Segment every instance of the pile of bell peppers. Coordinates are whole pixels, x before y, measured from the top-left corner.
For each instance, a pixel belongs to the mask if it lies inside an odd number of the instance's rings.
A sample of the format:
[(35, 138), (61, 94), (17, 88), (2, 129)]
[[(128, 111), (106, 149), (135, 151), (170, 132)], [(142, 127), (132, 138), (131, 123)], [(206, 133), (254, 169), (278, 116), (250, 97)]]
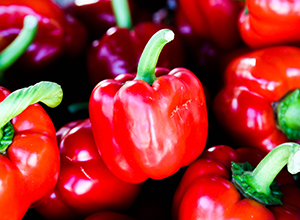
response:
[(298, 60), (300, 56), (298, 1), (250, 0), (243, 1), (173, 0), (148, 1), (136, 0), (1, 0), (0, 5), (0, 143), (1, 170), (0, 181), (1, 212), (0, 220), (25, 220), (35, 218), (41, 220), (94, 220), (98, 219), (131, 220), (268, 219), (273, 220), (300, 219), (299, 157), (300, 141), (300, 68)]

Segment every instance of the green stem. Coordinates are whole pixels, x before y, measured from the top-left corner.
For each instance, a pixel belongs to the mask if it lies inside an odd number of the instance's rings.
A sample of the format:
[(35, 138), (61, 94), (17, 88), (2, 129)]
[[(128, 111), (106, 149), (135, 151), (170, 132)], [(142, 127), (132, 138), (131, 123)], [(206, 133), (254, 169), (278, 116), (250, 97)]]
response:
[(38, 26), (38, 22), (37, 18), (31, 15), (28, 15), (24, 18), (23, 27), (19, 34), (12, 43), (5, 48), (0, 54), (0, 79), (4, 78), (3, 77), (3, 72), (11, 66), (27, 49), (30, 44), (32, 43), (35, 38), (37, 32)]
[[(62, 100), (63, 94), (61, 87), (57, 84), (52, 82), (42, 81), (32, 86), (14, 91), (8, 96), (0, 103), (0, 127), (1, 129), (14, 117), (18, 115), (23, 111), (30, 105), (39, 102), (41, 102), (52, 108), (56, 107), (60, 104)], [(0, 139), (2, 139), (3, 132), (0, 132)]]
[(116, 21), (117, 26), (129, 29), (133, 28), (132, 27), (131, 15), (129, 6), (127, 0), (112, 0), (112, 7)]
[(281, 129), (286, 135), (290, 140), (299, 140), (300, 138), (300, 90), (298, 89), (297, 89), (277, 103), (277, 115), (278, 123)]
[(286, 165), (288, 165), (288, 171), (292, 174), (297, 174), (300, 170), (300, 162), (299, 158), (300, 152), (300, 145), (295, 143), (285, 143), (278, 146), (271, 151), (258, 165), (252, 172), (252, 182), (257, 188), (259, 192), (265, 193), (269, 193), (269, 187), (277, 175), (282, 169)]
[[(297, 174), (300, 170), (300, 145), (296, 143), (285, 143), (278, 146), (268, 153), (253, 171), (249, 171), (238, 173), (233, 170), (233, 181), (237, 188), (241, 190), (244, 195), (260, 202), (267, 205), (280, 203), (281, 192), (276, 191), (272, 192), (271, 186), (274, 185), (274, 180), (278, 173), (287, 165), (287, 170), (292, 174)], [(234, 162), (232, 166), (235, 166)], [(277, 188), (279, 187), (273, 186)]]
[(158, 59), (161, 52), (163, 48), (166, 44), (174, 39), (174, 32), (168, 29), (161, 29), (152, 36), (145, 47), (139, 61), (137, 72), (137, 74), (135, 78), (135, 80), (143, 80), (147, 82), (150, 86), (154, 82), (156, 78), (155, 74), (155, 70)]
[(84, 110), (88, 110), (88, 107), (89, 103), (87, 102), (77, 102), (79, 103), (74, 103), (68, 106), (68, 110), (70, 113), (74, 113)]

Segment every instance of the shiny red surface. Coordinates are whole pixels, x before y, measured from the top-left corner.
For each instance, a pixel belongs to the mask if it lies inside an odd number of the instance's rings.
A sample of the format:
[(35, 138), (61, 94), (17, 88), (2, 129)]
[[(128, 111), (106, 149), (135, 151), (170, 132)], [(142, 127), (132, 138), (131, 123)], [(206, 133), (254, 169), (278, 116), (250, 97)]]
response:
[[(286, 170), (282, 170), (276, 178), (281, 190), (285, 193), (282, 198), (283, 205), (265, 206), (251, 199), (242, 197), (237, 189), (231, 181), (231, 174), (230, 167), (231, 161), (241, 163), (248, 162), (255, 167), (265, 155), (264, 152), (254, 148), (240, 148), (236, 150), (224, 145), (218, 145), (208, 149), (201, 155), (199, 159), (195, 161), (188, 167), (181, 180), (175, 193), (173, 203), (173, 220), (189, 220), (204, 219), (202, 220), (221, 219), (228, 220), (230, 219), (245, 220), (245, 219), (278, 220), (298, 219), (300, 214), (300, 206), (296, 201), (300, 194), (300, 190), (295, 185), (293, 177)], [(293, 192), (294, 196), (290, 196)]]
[(239, 29), (242, 37), (244, 41), (248, 46), (256, 48), (260, 48), (264, 47), (282, 45), (299, 45), (300, 41), (298, 36), (300, 35), (300, 31), (298, 27), (300, 20), (299, 10), (300, 0), (262, 0), (258, 1), (252, 0), (247, 0), (246, 3), (247, 9), (250, 13), (245, 13), (245, 11), (240, 15), (239, 20)]
[(280, 47), (273, 47), (255, 51), (239, 57), (229, 64), (225, 73), (225, 77), (224, 86), (214, 99), (214, 114), (219, 122), (235, 141), (242, 146), (250, 146), (260, 148), (267, 152), (283, 142), (289, 141), (284, 133), (278, 127), (276, 123), (272, 103), (278, 101), (289, 92), (299, 88), (300, 82), (300, 66), (298, 60), (300, 53), (299, 48), (282, 46)]
[[(123, 28), (115, 27), (111, 27), (102, 38), (93, 42), (87, 54), (87, 60), (88, 74), (92, 85), (94, 86), (103, 79), (112, 79), (121, 74), (136, 72), (140, 56), (149, 40), (155, 33), (161, 29), (165, 28), (174, 29), (170, 26), (165, 24), (158, 24), (151, 22), (144, 22), (134, 27), (134, 29), (130, 30)], [(171, 69), (177, 67), (183, 67), (185, 58), (183, 50), (183, 46), (180, 38), (175, 36), (175, 39), (166, 45), (163, 49), (158, 60), (157, 67), (165, 67)]]
[[(92, 128), (96, 143), (105, 163), (118, 178), (130, 182), (144, 182), (147, 178), (162, 179), (167, 177), (178, 171), (180, 167), (188, 165), (199, 156), (204, 148), (206, 142), (208, 127), (206, 104), (202, 85), (192, 72), (184, 68), (176, 68), (171, 71), (165, 69), (157, 68), (156, 76), (161, 75), (154, 82), (152, 86), (141, 80), (134, 80), (128, 81), (123, 85), (126, 81), (115, 79), (102, 80), (94, 89), (91, 95), (89, 106), (89, 111)], [(129, 75), (133, 79), (134, 75)]]
[(183, 17), (188, 23), (192, 29), (199, 39), (203, 39), (208, 41), (212, 43), (219, 48), (225, 50), (231, 49), (235, 47), (239, 44), (241, 40), (237, 22), (240, 13), (242, 9), (242, 4), (238, 2), (229, 0), (212, 1), (208, 0), (178, 0), (178, 12), (176, 13), (181, 13)]
[(35, 40), (29, 47), (25, 54), (18, 60), (18, 65), (32, 69), (37, 69), (44, 67), (58, 58), (61, 54), (64, 43), (64, 29), (65, 23), (63, 11), (53, 2), (50, 0), (30, 1), (24, 0), (15, 1), (11, 0), (4, 0), (0, 2), (0, 17), (2, 22), (0, 24), (0, 36), (7, 38), (11, 42), (19, 33), (23, 26), (23, 20), (26, 15), (33, 15), (37, 17), (38, 21), (38, 32)]
[(89, 119), (85, 119), (69, 123), (58, 130), (57, 135), (59, 142), (61, 165), (59, 179), (55, 189), (45, 202), (35, 208), (39, 213), (47, 219), (82, 219), (90, 215), (100, 211), (124, 211), (130, 207), (140, 192), (141, 185), (137, 184), (132, 184), (121, 181), (112, 174), (103, 162), (95, 144)]
[[(0, 187), (1, 203), (0, 210), (2, 219), (22, 219), (29, 207), (33, 207), (43, 201), (44, 197), (48, 196), (53, 190), (58, 179), (60, 158), (56, 141), (55, 128), (50, 118), (43, 108), (38, 104), (34, 104), (25, 109), (22, 113), (12, 119), (12, 122), (15, 132), (12, 144), (9, 146), (5, 155), (0, 155), (0, 175), (1, 182)], [(1, 102), (10, 92), (1, 86), (0, 91)]]

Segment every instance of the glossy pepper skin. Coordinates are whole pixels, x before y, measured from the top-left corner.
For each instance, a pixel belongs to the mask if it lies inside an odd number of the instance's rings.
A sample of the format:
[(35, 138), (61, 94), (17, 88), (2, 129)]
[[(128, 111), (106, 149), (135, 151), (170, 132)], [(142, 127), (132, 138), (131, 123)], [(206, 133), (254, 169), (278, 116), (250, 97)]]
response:
[(69, 122), (58, 130), (56, 135), (58, 140), (61, 160), (59, 179), (55, 189), (44, 202), (35, 208), (45, 219), (83, 219), (95, 213), (102, 211), (126, 211), (132, 204), (138, 195), (141, 189), (141, 184), (132, 184), (121, 181), (112, 174), (103, 162), (95, 144), (89, 119), (86, 119)]
[[(78, 2), (74, 0), (63, 1), (65, 0), (54, 0), (63, 9), (66, 14), (70, 14), (83, 24), (86, 28), (89, 36), (89, 40), (93, 41), (102, 37), (110, 27), (116, 26), (116, 21), (113, 10), (111, 0), (86, 1)], [(130, 0), (128, 0), (134, 23), (137, 24), (143, 21), (150, 21), (152, 15), (146, 10), (141, 7), (137, 7), (136, 3)]]
[(188, 23), (192, 29), (199, 39), (203, 39), (212, 43), (218, 48), (225, 50), (229, 50), (235, 47), (241, 43), (241, 39), (237, 23), (239, 15), (242, 9), (242, 3), (234, 1), (228, 0), (222, 0), (217, 2), (213, 1), (205, 0), (179, 0), (177, 9), (176, 13), (179, 13)]
[(173, 219), (185, 220), (198, 219), (220, 219), (224, 220), (231, 219), (244, 220), (248, 219), (267, 220), (278, 220), (299, 219), (300, 215), (300, 207), (297, 201), (300, 195), (300, 190), (295, 184), (293, 177), (284, 169), (277, 175), (276, 180), (283, 195), (281, 199), (283, 205), (273, 205), (265, 206), (252, 199), (242, 197), (236, 187), (231, 181), (232, 174), (230, 169), (232, 161), (240, 163), (249, 162), (252, 166), (256, 166), (265, 156), (265, 152), (254, 148), (244, 148), (234, 149), (228, 146), (223, 145), (219, 145), (207, 149), (200, 157), (200, 158), (192, 163), (185, 172), (179, 184), (174, 196), (173, 205)]
[(291, 0), (284, 0), (280, 1), (272, 0), (263, 0), (259, 1), (251, 0), (246, 0), (245, 3), (246, 7), (239, 17), (239, 28), (242, 38), (247, 45), (251, 47), (258, 48), (266, 47), (270, 46), (287, 45), (299, 45), (299, 37), (300, 32), (298, 26), (300, 21), (300, 17), (298, 12), (299, 0), (289, 1)]
[(61, 9), (56, 4), (49, 0), (34, 1), (18, 0), (3, 0), (0, 4), (0, 17), (2, 21), (0, 25), (0, 36), (5, 37), (10, 43), (19, 32), (22, 26), (22, 22), (25, 16), (29, 14), (36, 16), (38, 19), (39, 25), (39, 29), (35, 40), (28, 49), (24, 56), (20, 58), (20, 61), (18, 65), (28, 66), (34, 69), (42, 66), (46, 66), (58, 57), (62, 51), (64, 40), (64, 15)]
[(93, 39), (97, 38), (103, 35), (107, 29), (115, 25), (115, 20), (111, 5), (111, 0), (86, 1), (84, 1), (77, 3), (75, 0), (71, 1), (67, 1), (55, 0), (67, 14), (70, 14), (84, 24), (88, 31), (90, 36)]
[[(154, 33), (161, 29), (166, 28), (172, 29), (168, 24), (159, 24), (151, 22), (144, 22), (137, 25), (131, 30), (127, 28), (117, 27), (112, 27), (107, 30), (106, 34), (99, 39), (94, 41), (90, 47), (87, 56), (87, 61), (88, 73), (91, 84), (94, 86), (103, 79), (113, 79), (120, 74), (136, 72), (139, 60), (145, 46)], [(180, 67), (184, 65), (185, 59), (183, 46), (180, 38), (178, 37), (164, 47), (158, 61), (157, 66), (172, 69), (176, 67)]]
[[(11, 120), (14, 130), (14, 135), (13, 140), (7, 149), (5, 154), (0, 154), (0, 180), (1, 178), (0, 195), (1, 198), (0, 203), (1, 219), (6, 220), (20, 220), (25, 214), (28, 208), (36, 206), (44, 200), (53, 190), (58, 179), (60, 158), (56, 140), (55, 129), (51, 119), (41, 105), (37, 104), (33, 104), (28, 107), (20, 114)], [(1, 103), (11, 92), (0, 86), (0, 97)]]
[(73, 17), (64, 13), (62, 9), (52, 0), (29, 1), (23, 0), (3, 0), (0, 4), (0, 15), (1, 21), (5, 21), (0, 23), (0, 37), (5, 43), (1, 44), (0, 51), (9, 45), (19, 33), (22, 27), (23, 18), (27, 15), (34, 15), (38, 20), (38, 31), (35, 39), (28, 48), (24, 55), (18, 60), (14, 66), (16, 70), (20, 69), (29, 73), (37, 72), (43, 68), (51, 64), (63, 55), (67, 55), (71, 58), (81, 53), (85, 48), (87, 44), (87, 33), (85, 28), (82, 23), (81, 23)]
[(208, 126), (206, 105), (205, 98), (202, 86), (197, 77), (190, 71), (184, 68), (176, 68), (170, 71), (165, 68), (156, 68), (155, 74), (157, 78), (151, 86), (144, 80), (133, 80), (136, 74), (123, 74), (114, 79), (103, 80), (96, 85), (90, 97), (89, 107), (90, 119), (95, 140), (104, 161), (114, 174), (119, 178), (125, 181), (132, 182), (144, 182), (147, 178), (160, 179), (170, 176), (180, 169), (180, 167), (188, 165), (199, 156), (204, 148), (206, 142)]
[(289, 140), (276, 121), (277, 115), (272, 105), (281, 100), (284, 96), (298, 88), (300, 84), (300, 66), (298, 60), (300, 53), (300, 48), (283, 46), (267, 48), (248, 53), (234, 59), (227, 67), (224, 77), (224, 86), (215, 97), (213, 105), (214, 114), (219, 122), (232, 139), (244, 146), (249, 146), (256, 147), (268, 152), (278, 145)]

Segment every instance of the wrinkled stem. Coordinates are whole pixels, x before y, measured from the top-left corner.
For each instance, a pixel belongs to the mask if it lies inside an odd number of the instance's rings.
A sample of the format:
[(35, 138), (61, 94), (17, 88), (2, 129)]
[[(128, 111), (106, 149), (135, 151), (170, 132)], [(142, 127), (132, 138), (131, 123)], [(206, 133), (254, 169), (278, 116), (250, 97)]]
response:
[(18, 115), (23, 111), (30, 105), (38, 102), (42, 102), (48, 106), (53, 108), (60, 104), (62, 100), (63, 94), (61, 87), (57, 84), (52, 82), (42, 81), (32, 86), (14, 91), (8, 96), (0, 103), (0, 128), (2, 128), (14, 117)]

